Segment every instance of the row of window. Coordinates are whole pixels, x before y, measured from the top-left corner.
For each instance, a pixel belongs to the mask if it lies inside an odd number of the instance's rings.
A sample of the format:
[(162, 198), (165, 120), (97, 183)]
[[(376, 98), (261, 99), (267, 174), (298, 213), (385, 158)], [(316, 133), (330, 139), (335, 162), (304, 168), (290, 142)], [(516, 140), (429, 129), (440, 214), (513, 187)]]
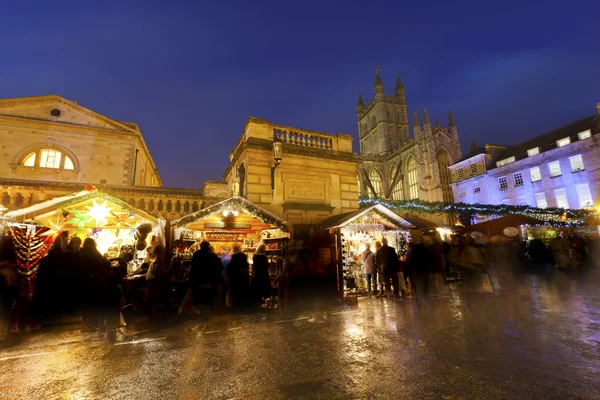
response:
[[(477, 175), (478, 171), (477, 164), (473, 163), (474, 164), (470, 164), (469, 168), (470, 176), (474, 176)], [(459, 168), (455, 171), (457, 171), (457, 180), (463, 180), (464, 178), (464, 170), (463, 168)]]
[[(584, 163), (581, 155), (576, 155), (569, 158), (569, 161), (572, 173), (579, 172), (584, 170)], [(559, 161), (555, 161), (548, 163), (549, 177), (556, 177), (562, 175), (561, 165)], [(542, 178), (540, 168), (541, 167), (537, 166), (529, 170), (531, 182), (541, 181)], [(524, 184), (522, 172), (514, 172), (513, 176), (514, 187), (520, 186)], [(499, 186), (500, 190), (504, 190), (508, 188), (508, 182), (506, 176), (498, 177)]]
[[(413, 157), (409, 159), (407, 166), (407, 178), (409, 199), (418, 199), (418, 175), (416, 159)], [(374, 168), (369, 171), (368, 176), (372, 189), (369, 187), (367, 191), (369, 197), (383, 197), (382, 175)], [(404, 200), (404, 193), (401, 179), (394, 187), (392, 190), (392, 200)], [(391, 180), (395, 177), (397, 170), (397, 166), (393, 165), (390, 171)]]
[[(577, 184), (575, 187), (580, 208), (586, 208), (593, 207), (593, 198), (588, 184)], [(568, 199), (567, 193), (565, 188), (554, 189), (554, 195), (556, 202), (556, 207), (568, 209), (570, 206)], [(545, 192), (538, 192), (534, 194), (535, 202), (535, 206), (539, 208), (547, 208), (548, 204)], [(519, 196), (517, 199), (517, 205), (527, 206), (529, 203), (526, 196)], [(502, 204), (511, 205), (511, 200), (509, 199), (502, 200)]]
[[(503, 166), (516, 161), (514, 156), (496, 162), (496, 166), (499, 167)], [(556, 141), (557, 147), (562, 147), (567, 145), (571, 143), (571, 137), (566, 137)], [(589, 129), (578, 133), (579, 140), (582, 140), (591, 137), (591, 131)], [(540, 148), (539, 146), (527, 150), (528, 157), (534, 156), (540, 154)]]

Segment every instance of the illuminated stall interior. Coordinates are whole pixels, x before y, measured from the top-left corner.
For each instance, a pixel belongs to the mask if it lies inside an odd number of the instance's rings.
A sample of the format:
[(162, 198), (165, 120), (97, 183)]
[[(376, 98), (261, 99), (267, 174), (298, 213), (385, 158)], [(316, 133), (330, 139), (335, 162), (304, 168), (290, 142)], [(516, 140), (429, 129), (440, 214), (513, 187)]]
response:
[(171, 222), (176, 256), (180, 257), (183, 265), (191, 259), (193, 252), (197, 250), (201, 241), (208, 240), (218, 255), (228, 251), (234, 243), (239, 243), (251, 264), (253, 256), (257, 247), (261, 241), (265, 243), (270, 264), (270, 273), (279, 275), (283, 269), (283, 256), (289, 236), (286, 222), (268, 211), (241, 197), (233, 197), (203, 209)]
[(336, 249), (338, 256), (338, 287), (339, 291), (356, 289), (361, 290), (366, 289), (366, 281), (362, 270), (361, 255), (368, 245), (371, 251), (375, 252), (375, 242), (386, 239), (389, 246), (393, 247), (400, 254), (405, 250), (405, 244), (410, 240), (410, 230), (417, 227), (392, 211), (381, 205), (377, 204), (361, 210), (333, 217), (325, 221), (322, 225), (330, 234), (335, 235)]
[[(160, 222), (154, 217), (141, 210), (137, 209), (120, 199), (92, 188), (68, 195), (58, 197), (6, 213), (6, 217), (11, 218), (11, 227), (27, 227), (30, 232), (40, 231), (42, 236), (49, 237), (53, 240), (62, 232), (68, 232), (69, 239), (78, 235), (82, 240), (90, 236), (96, 241), (98, 250), (104, 255), (115, 256), (122, 246), (129, 245), (136, 249), (134, 263), (128, 268), (136, 270), (145, 258), (147, 249), (153, 239), (159, 240), (164, 243), (164, 236), (160, 227)], [(143, 225), (147, 234), (142, 236), (136, 235), (137, 229)], [(141, 246), (140, 241), (146, 244)]]

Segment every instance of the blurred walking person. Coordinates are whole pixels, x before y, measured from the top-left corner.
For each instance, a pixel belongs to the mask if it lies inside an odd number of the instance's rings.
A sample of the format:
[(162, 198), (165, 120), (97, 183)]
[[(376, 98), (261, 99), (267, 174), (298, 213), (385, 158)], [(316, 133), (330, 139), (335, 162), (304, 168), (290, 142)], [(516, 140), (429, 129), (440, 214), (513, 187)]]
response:
[(376, 297), (378, 293), (377, 286), (377, 266), (375, 262), (375, 255), (370, 249), (370, 243), (365, 243), (365, 249), (361, 255), (360, 259), (363, 266), (363, 269), (367, 283), (367, 291), (369, 298), (373, 293)]

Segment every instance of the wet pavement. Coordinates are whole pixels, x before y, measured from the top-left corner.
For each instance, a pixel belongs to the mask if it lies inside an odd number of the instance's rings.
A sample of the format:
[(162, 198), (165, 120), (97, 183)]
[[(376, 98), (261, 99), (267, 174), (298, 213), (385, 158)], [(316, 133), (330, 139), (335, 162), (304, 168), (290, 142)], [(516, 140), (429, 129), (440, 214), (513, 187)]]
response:
[(0, 398), (5, 399), (286, 399), (599, 399), (600, 395), (600, 283), (597, 274), (525, 274), (513, 276), (505, 272), (495, 271), (500, 280), (500, 290), (497, 294), (464, 292), (459, 284), (418, 299), (397, 301), (361, 298), (357, 308), (308, 306), (301, 314), (219, 316), (206, 321), (192, 321), (171, 328), (125, 338), (111, 346), (96, 334), (83, 334), (68, 327), (22, 336), (21, 343), (0, 349)]

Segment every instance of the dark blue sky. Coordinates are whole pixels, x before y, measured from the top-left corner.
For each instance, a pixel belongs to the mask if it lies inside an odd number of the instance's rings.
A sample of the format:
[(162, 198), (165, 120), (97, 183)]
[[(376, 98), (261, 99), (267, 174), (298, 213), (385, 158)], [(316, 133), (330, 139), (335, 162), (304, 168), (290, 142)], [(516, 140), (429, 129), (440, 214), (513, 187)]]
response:
[(453, 109), (464, 151), (468, 151), (470, 141), (513, 144), (596, 112), (595, 104), (600, 101), (600, 45), (598, 33), (599, 1), (509, 1), (350, 2), (306, 1), (136, 2), (124, 0), (116, 2), (22, 1), (4, 5), (0, 21), (0, 97), (18, 97), (56, 93), (110, 117), (139, 123), (157, 164), (165, 186), (200, 187), (205, 179), (219, 180), (228, 163), (228, 155), (238, 139), (246, 119), (251, 115), (279, 123), (313, 130), (357, 134), (355, 108), (358, 89), (371, 99), (375, 64), (379, 64), (387, 93), (394, 86), (396, 72), (402, 75), (410, 114), (426, 105), (433, 120), (439, 116), (445, 124), (448, 110)]

